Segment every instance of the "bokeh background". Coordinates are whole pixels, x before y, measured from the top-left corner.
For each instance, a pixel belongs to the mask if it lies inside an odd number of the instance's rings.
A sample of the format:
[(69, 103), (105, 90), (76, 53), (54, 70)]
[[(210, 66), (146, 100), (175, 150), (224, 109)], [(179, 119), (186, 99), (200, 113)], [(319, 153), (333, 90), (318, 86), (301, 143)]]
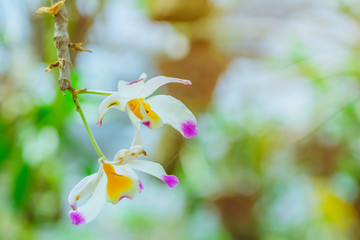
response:
[[(72, 82), (74, 87), (111, 91), (116, 90), (117, 80), (133, 81), (144, 71), (150, 77), (162, 75), (190, 79), (193, 86), (170, 85), (161, 89), (157, 93), (170, 94), (181, 100), (197, 115), (199, 135), (192, 140), (184, 140), (179, 133), (167, 126), (155, 131), (142, 129), (149, 160), (161, 163), (169, 173), (176, 174), (180, 180), (178, 187), (172, 190), (156, 179), (139, 173), (146, 189), (134, 200), (124, 200), (115, 206), (108, 204), (95, 221), (85, 226), (72, 226), (68, 217), (67, 195), (79, 180), (97, 170), (97, 158), (69, 94), (64, 97), (57, 87), (58, 69), (45, 73), (45, 67), (56, 60), (56, 50), (53, 44), (54, 20), (50, 15), (39, 15), (34, 12), (41, 6), (50, 5), (50, 0), (0, 0), (0, 239), (125, 239), (204, 239), (280, 240), (284, 239), (327, 240), (360, 239), (359, 211), (360, 205), (360, 0), (66, 0), (69, 16), (69, 32), (72, 43), (87, 40), (86, 47), (94, 53), (71, 52), (73, 61)], [(126, 115), (114, 109), (108, 112), (101, 127), (96, 126), (97, 108), (103, 96), (81, 95), (80, 101), (91, 128), (103, 152), (111, 159), (120, 148), (128, 148), (135, 131)]]

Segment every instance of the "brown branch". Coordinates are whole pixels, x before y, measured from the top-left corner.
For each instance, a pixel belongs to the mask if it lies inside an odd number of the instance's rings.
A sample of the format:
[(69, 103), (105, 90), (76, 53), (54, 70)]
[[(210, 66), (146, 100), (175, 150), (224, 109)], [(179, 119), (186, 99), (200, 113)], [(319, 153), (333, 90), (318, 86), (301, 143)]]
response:
[[(68, 31), (68, 15), (67, 10), (64, 4), (55, 16), (55, 26), (54, 39), (54, 43), (57, 49), (57, 54), (58, 60), (63, 60), (64, 62), (62, 68), (59, 68), (59, 76), (58, 83), (60, 88), (63, 93), (68, 89), (71, 89), (70, 73), (72, 66), (69, 50), (69, 46), (70, 42)], [(60, 0), (52, 0), (52, 4), (56, 4)]]

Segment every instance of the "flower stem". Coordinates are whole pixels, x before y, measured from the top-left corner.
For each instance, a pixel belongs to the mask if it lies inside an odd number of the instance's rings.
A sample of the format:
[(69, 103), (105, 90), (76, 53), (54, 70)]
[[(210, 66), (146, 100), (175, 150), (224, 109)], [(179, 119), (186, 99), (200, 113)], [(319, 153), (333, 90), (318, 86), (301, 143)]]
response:
[(78, 99), (76, 95), (73, 95), (73, 99), (76, 106), (76, 108), (80, 115), (87, 132), (91, 142), (95, 150), (99, 156), (100, 157), (105, 157), (97, 143), (91, 131), (84, 115), (79, 103)]
[(104, 95), (110, 95), (114, 93), (114, 92), (103, 91), (93, 90), (84, 90), (86, 91), (81, 91), (77, 94), (81, 94), (85, 93), (89, 94)]

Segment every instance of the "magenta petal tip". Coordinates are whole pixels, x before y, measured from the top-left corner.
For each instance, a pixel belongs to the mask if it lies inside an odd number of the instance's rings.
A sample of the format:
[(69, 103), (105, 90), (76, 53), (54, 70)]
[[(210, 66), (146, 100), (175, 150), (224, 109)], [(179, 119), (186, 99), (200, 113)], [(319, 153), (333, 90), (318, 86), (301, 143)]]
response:
[(72, 224), (77, 225), (82, 225), (86, 223), (86, 221), (82, 214), (80, 212), (74, 211), (72, 212), (69, 213), (69, 214), (71, 221)]
[(193, 120), (188, 120), (182, 123), (181, 124), (181, 129), (186, 139), (187, 138), (192, 138), (196, 136), (197, 136), (198, 132), (196, 125), (196, 122)]
[(182, 84), (187, 85), (192, 85), (192, 82), (189, 80), (182, 80)]
[(179, 182), (178, 178), (176, 176), (172, 175), (164, 175), (163, 174), (162, 179), (170, 188), (175, 188)]
[(139, 193), (141, 193), (144, 188), (142, 183), (139, 179), (138, 181), (139, 185)]

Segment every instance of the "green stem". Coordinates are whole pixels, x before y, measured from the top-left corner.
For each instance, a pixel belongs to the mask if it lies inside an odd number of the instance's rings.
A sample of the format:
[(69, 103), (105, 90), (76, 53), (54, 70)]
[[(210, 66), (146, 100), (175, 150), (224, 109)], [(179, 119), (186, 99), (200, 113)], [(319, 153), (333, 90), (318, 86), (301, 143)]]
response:
[(79, 103), (78, 99), (75, 94), (75, 96), (73, 98), (77, 109), (80, 115), (85, 127), (91, 142), (95, 150), (99, 156), (100, 157), (105, 157), (97, 143), (91, 131), (84, 115)]
[(82, 91), (77, 94), (81, 94), (85, 93), (89, 94), (104, 95), (110, 95), (116, 92), (101, 91), (95, 90), (84, 90), (86, 91)]

